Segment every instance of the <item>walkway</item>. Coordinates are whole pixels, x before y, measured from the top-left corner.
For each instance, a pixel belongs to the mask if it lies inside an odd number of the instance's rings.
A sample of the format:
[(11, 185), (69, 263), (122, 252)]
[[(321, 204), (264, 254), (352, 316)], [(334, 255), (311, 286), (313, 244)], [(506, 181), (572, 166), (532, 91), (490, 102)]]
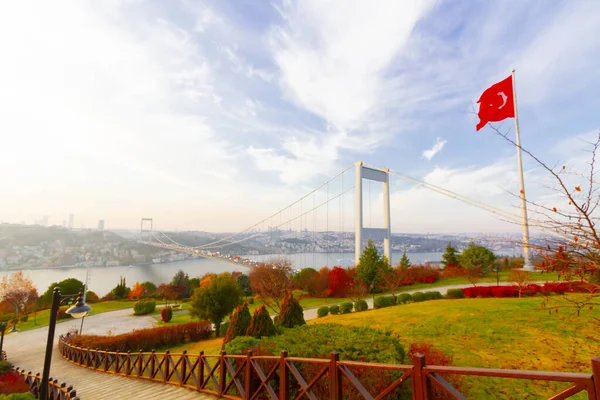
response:
[[(75, 388), (79, 397), (83, 400), (91, 400), (164, 399), (169, 398), (186, 400), (190, 399), (212, 399), (216, 397), (177, 387), (133, 378), (127, 378), (89, 370), (69, 363), (60, 356), (56, 345), (59, 335), (73, 329), (79, 329), (81, 320), (70, 320), (57, 324), (55, 343), (50, 376)], [(43, 360), (48, 331), (46, 327), (5, 336), (4, 346), (10, 362), (17, 366), (36, 373), (43, 371)], [(83, 329), (84, 333), (105, 335), (109, 333), (114, 335), (124, 333), (136, 329), (152, 327), (156, 321), (152, 316), (132, 317), (133, 309), (128, 309), (98, 314), (85, 319)]]

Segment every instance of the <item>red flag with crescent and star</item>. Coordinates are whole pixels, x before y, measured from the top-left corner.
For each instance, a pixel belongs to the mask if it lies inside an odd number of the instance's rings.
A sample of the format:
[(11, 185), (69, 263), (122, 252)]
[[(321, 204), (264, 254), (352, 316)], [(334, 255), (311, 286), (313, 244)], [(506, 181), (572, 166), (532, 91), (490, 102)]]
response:
[(489, 122), (498, 122), (508, 118), (515, 118), (515, 113), (512, 75), (509, 77), (491, 86), (484, 91), (477, 102), (480, 104), (479, 109), (478, 116), (480, 120), (476, 127), (477, 132)]

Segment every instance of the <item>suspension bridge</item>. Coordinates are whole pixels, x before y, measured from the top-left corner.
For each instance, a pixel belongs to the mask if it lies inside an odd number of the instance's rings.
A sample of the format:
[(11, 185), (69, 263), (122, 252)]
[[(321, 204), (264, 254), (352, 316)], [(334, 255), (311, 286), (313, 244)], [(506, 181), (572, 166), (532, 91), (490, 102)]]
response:
[[(406, 175), (388, 168), (379, 168), (361, 161), (357, 161), (299, 199), (240, 232), (206, 239), (206, 243), (190, 244), (174, 232), (154, 231), (152, 218), (142, 218), (140, 232), (140, 242), (169, 251), (175, 251), (195, 257), (202, 257), (230, 263), (238, 266), (251, 267), (278, 258), (287, 260), (293, 268), (308, 267), (318, 268), (334, 265), (353, 266), (368, 240), (372, 240), (391, 261), (393, 251), (404, 251), (401, 245), (393, 243), (391, 220), (390, 183), (393, 179), (411, 184), (487, 212), (504, 221), (520, 225), (522, 221), (519, 215), (441, 187)], [(554, 232), (545, 232), (556, 236), (561, 234)]]

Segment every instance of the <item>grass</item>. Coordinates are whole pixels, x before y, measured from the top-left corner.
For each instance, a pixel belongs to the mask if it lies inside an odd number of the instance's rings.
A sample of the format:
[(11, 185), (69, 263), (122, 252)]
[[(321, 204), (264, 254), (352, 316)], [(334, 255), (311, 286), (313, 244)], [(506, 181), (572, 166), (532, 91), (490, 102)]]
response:
[[(42, 327), (48, 326), (50, 317), (50, 309), (37, 311), (34, 319), (33, 313), (29, 313), (29, 319), (25, 322), (19, 322), (16, 328), (20, 331), (25, 331)], [(132, 308), (135, 302), (133, 301), (111, 301), (92, 303), (90, 305), (92, 309), (89, 314), (89, 316), (105, 312), (119, 310), (128, 308)], [(59, 323), (67, 320), (60, 320)]]
[[(391, 331), (398, 336), (407, 350), (411, 343), (428, 342), (454, 358), (453, 365), (474, 367), (540, 370), (570, 372), (591, 372), (590, 358), (600, 355), (600, 342), (598, 338), (598, 327), (591, 319), (600, 317), (600, 311), (595, 309), (578, 318), (564, 308), (557, 314), (540, 308), (541, 298), (511, 299), (473, 299), (428, 301), (345, 315), (331, 316), (309, 321), (309, 324), (338, 323), (344, 325), (362, 325)], [(551, 394), (566, 386), (542, 383), (494, 378), (469, 378), (463, 378), (462, 386), (471, 398), (487, 398), (496, 392), (523, 398)]]

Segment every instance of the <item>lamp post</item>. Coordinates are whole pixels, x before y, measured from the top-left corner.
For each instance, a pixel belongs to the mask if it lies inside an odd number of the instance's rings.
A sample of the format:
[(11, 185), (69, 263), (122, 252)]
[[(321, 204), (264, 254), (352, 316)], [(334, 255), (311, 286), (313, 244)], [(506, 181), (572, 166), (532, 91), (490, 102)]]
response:
[(1, 337), (0, 340), (0, 359), (2, 359), (1, 355), (3, 348), (3, 344), (5, 332), (7, 328), (8, 324), (8, 322), (6, 321), (1, 321), (0, 324)]
[(48, 388), (48, 382), (50, 370), (54, 337), (58, 311), (60, 306), (65, 300), (77, 299), (76, 304), (67, 309), (66, 313), (77, 319), (82, 318), (91, 310), (90, 306), (84, 303), (82, 293), (75, 295), (60, 295), (60, 287), (56, 287), (53, 292), (52, 305), (50, 315), (50, 321), (48, 329), (48, 333), (47, 342), (42, 379), (40, 387), (39, 396), (39, 400), (47, 400)]

